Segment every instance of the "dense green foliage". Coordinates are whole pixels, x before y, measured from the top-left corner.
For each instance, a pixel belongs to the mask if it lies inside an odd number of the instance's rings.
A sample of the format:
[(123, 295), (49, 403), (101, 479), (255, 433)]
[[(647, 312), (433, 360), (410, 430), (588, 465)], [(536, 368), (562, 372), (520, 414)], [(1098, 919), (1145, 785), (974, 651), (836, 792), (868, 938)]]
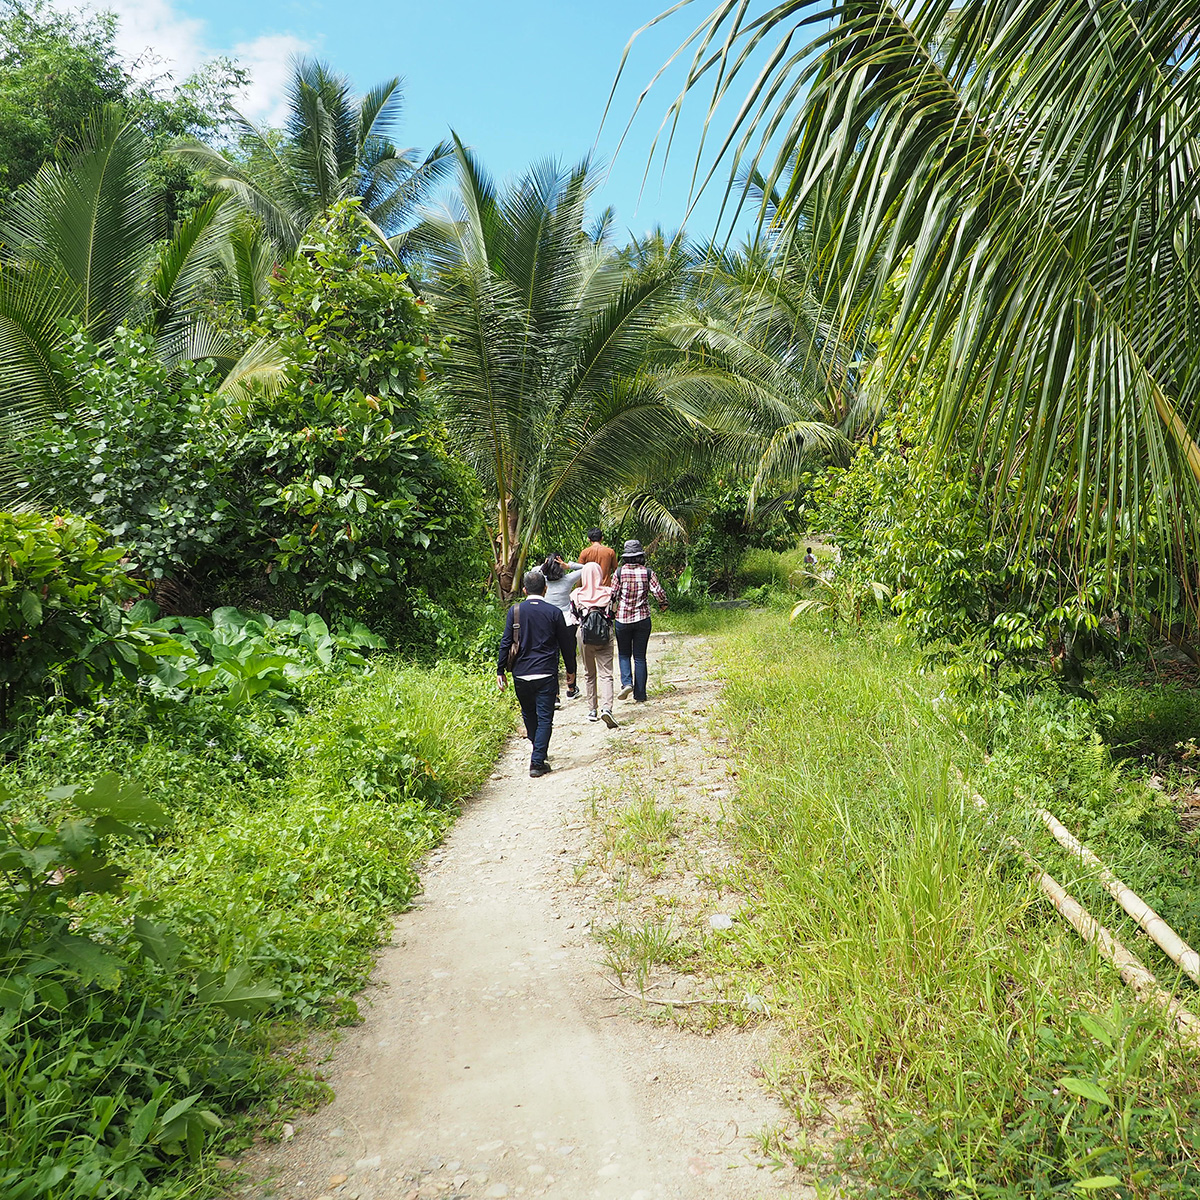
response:
[(802, 229), (815, 201), (840, 245), (854, 247), (850, 270), (825, 276), (818, 294), (835, 312), (834, 337), (854, 330), (871, 297), (897, 286), (895, 330), (877, 371), (882, 394), (902, 392), (908, 365), (940, 362), (926, 432), (944, 450), (966, 431), (971, 489), (1015, 506), (1021, 517), (1012, 533), (1022, 549), (1044, 532), (1046, 519), (1071, 525), (1066, 544), (1081, 561), (1110, 559), (1133, 523), (1154, 522), (1148, 552), (1163, 569), (1200, 551), (1200, 451), (1195, 440), (1200, 424), (1200, 296), (1195, 289), (1200, 173), (1177, 166), (1193, 157), (1200, 70), (1194, 51), (1200, 16), (1190, 0), (1103, 4), (1066, 0), (1049, 9), (1041, 0), (922, 0), (906, 7), (882, 0), (847, 5), (797, 0), (748, 13), (745, 5), (720, 4), (694, 32), (686, 54), (694, 64), (674, 113), (697, 89), (706, 93), (710, 120), (730, 92), (742, 92), (728, 135), (712, 143), (730, 154), (731, 188), (737, 171), (782, 194), (774, 225), (785, 237)]
[(103, 530), (79, 518), (0, 513), (0, 724), (6, 724), (13, 701), (20, 696), (56, 691), (78, 700), (121, 677), (132, 683), (140, 673), (156, 669), (155, 655), (161, 653), (168, 639), (127, 621), (119, 605), (137, 594), (138, 588), (121, 564), (122, 550), (106, 546)]
[(172, 140), (185, 134), (196, 136), (216, 132), (222, 119), (222, 108), (245, 77), (243, 72), (224, 59), (209, 62), (199, 73), (166, 92), (162, 77), (150, 86), (135, 81), (129, 65), (121, 61), (115, 46), (116, 18), (110, 13), (89, 13), (87, 19), (53, 8), (42, 1), (5, 0), (0, 12), (0, 195), (8, 195), (33, 177), (45, 161), (59, 158), (78, 141), (80, 129), (99, 108), (111, 103), (136, 118), (157, 146), (152, 169), (156, 182), (165, 189), (172, 218), (178, 217), (198, 201), (191, 172), (167, 158), (166, 150)]
[[(187, 705), (125, 693), (87, 711), (58, 706), (27, 719), (25, 747), (5, 769), (3, 885), (0, 889), (0, 1073), (5, 1099), (3, 1192), (12, 1197), (173, 1196), (194, 1193), (185, 1166), (217, 1141), (237, 1136), (242, 1112), (255, 1102), (282, 1113), (299, 1100), (284, 1060), (268, 1057), (274, 1020), (347, 1018), (355, 1012), (350, 995), (363, 984), (384, 917), (414, 894), (413, 859), (442, 831), (456, 804), (486, 773), (511, 718), (481, 679), (447, 666), (428, 672), (379, 661), (364, 674), (312, 674), (298, 682), (305, 712), (283, 725), (258, 703), (236, 710), (199, 696)], [(45, 881), (45, 871), (67, 867), (70, 890)], [(113, 790), (112, 773), (134, 782), (134, 790)]]
[(285, 365), (285, 383), (274, 397), (257, 399), (250, 414), (221, 391), (211, 362), (172, 367), (163, 361), (150, 334), (119, 328), (103, 351), (78, 330), (70, 338), (59, 369), (79, 401), (76, 416), (40, 428), (22, 441), (19, 462), (35, 490), (96, 519), (127, 547), (133, 570), (143, 578), (175, 584), (163, 595), (193, 611), (231, 602), (282, 615), (293, 608), (314, 609), (331, 619), (360, 619), (392, 640), (436, 638), (420, 615), (435, 595), (451, 610), (464, 605), (479, 575), (476, 489), (462, 466), (450, 457), (421, 382), (430, 353), (427, 311), (400, 275), (379, 271), (371, 253), (360, 248), (351, 207), (338, 212), (311, 253), (280, 270), (252, 337), (270, 338)]

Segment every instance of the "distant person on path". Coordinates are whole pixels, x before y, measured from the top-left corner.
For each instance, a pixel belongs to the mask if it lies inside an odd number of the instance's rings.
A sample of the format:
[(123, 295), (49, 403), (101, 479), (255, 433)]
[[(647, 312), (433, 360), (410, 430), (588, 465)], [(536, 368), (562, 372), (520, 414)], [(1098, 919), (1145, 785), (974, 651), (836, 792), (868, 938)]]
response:
[(600, 566), (602, 575), (601, 584), (606, 587), (611, 584), (613, 574), (617, 567), (618, 557), (615, 550), (605, 544), (603, 540), (603, 532), (598, 528), (593, 528), (588, 531), (589, 544), (580, 554), (581, 564), (595, 563)]
[(530, 776), (536, 779), (551, 771), (546, 757), (552, 733), (560, 654), (571, 679), (576, 672), (576, 651), (574, 633), (567, 626), (562, 611), (545, 599), (546, 580), (538, 570), (527, 572), (523, 582), (526, 599), (509, 609), (497, 661), (498, 688), (504, 690), (507, 680), (509, 650), (513, 643), (514, 611), (519, 625), (516, 638), (518, 650), (512, 669), (515, 692), (528, 736), (532, 744)]
[[(546, 581), (546, 599), (562, 611), (568, 626), (575, 635), (576, 618), (571, 609), (571, 593), (581, 580), (583, 563), (579, 562), (567, 563), (559, 552), (552, 552), (544, 561), (540, 570)], [(574, 669), (567, 672), (567, 698), (574, 699), (578, 694)], [(558, 703), (556, 687), (556, 708)]]
[(803, 561), (805, 569), (811, 572), (817, 567), (817, 560), (813, 553), (811, 546), (807, 546), (805, 556)]
[(632, 694), (634, 702), (645, 702), (648, 670), (646, 656), (651, 627), (649, 597), (652, 592), (664, 612), (667, 607), (667, 598), (655, 574), (645, 563), (645, 552), (640, 542), (630, 538), (624, 544), (620, 566), (613, 576), (611, 607), (615, 617), (615, 629), (622, 685), (618, 697), (625, 700)]
[(602, 583), (602, 570), (597, 562), (588, 562), (583, 569), (581, 586), (573, 593), (572, 602), (579, 624), (589, 721), (602, 720), (611, 730), (619, 727), (612, 713), (613, 699), (613, 665), (614, 647), (611, 622), (608, 615), (612, 589)]

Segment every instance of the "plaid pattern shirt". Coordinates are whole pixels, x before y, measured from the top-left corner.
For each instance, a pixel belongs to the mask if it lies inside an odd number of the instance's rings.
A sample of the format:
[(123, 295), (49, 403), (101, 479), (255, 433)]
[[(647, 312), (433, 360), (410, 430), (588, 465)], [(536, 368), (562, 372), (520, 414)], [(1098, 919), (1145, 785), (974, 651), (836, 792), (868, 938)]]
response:
[(663, 610), (667, 605), (667, 598), (654, 572), (642, 563), (627, 563), (622, 565), (614, 575), (611, 602), (611, 609), (617, 622), (632, 623), (650, 617), (649, 596), (652, 592)]

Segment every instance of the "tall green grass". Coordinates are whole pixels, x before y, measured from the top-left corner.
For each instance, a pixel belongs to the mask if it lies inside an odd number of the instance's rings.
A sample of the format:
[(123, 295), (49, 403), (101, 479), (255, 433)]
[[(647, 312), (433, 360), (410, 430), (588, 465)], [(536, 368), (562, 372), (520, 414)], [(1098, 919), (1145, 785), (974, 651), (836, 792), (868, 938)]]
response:
[(954, 769), (970, 769), (979, 753), (936, 709), (933, 681), (917, 674), (917, 661), (882, 628), (839, 640), (764, 614), (739, 622), (714, 642), (727, 680), (723, 703), (739, 770), (739, 830), (756, 912), (740, 942), (742, 969), (769, 982), (795, 1027), (787, 1088), (803, 1126), (815, 1131), (832, 1100), (844, 1116), (840, 1147), (832, 1158), (801, 1137), (794, 1154), (818, 1174), (845, 1171), (875, 1195), (1001, 1197), (1104, 1195), (1137, 1197), (1194, 1195), (1200, 1186), (1196, 1057), (1176, 1046), (1157, 1012), (1143, 1009), (1038, 898), (1025, 867), (1005, 850), (1004, 834), (1024, 817), (996, 800), (989, 821), (963, 795)]

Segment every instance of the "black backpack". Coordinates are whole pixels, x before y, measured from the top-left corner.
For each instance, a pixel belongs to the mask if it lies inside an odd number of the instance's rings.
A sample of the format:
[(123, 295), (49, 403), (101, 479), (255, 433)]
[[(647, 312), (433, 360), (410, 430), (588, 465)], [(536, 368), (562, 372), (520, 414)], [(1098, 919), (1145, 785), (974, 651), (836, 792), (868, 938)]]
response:
[(612, 630), (605, 608), (599, 607), (594, 607), (586, 610), (581, 619), (582, 640), (585, 645), (605, 645), (610, 641)]

